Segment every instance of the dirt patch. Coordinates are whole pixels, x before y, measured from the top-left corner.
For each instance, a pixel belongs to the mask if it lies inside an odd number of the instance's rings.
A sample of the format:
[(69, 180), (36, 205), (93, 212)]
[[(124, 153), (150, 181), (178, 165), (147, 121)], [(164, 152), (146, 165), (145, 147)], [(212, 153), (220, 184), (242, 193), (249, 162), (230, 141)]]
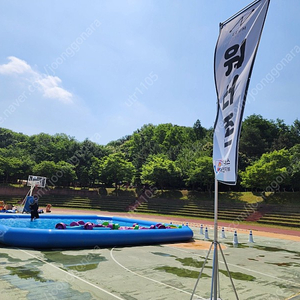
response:
[[(190, 242), (182, 243), (166, 244), (166, 246), (170, 246), (180, 248), (190, 249), (205, 250), (209, 250), (210, 247), (212, 242), (206, 241), (195, 240), (195, 241)], [(222, 249), (226, 249), (226, 246), (222, 244), (221, 247)]]

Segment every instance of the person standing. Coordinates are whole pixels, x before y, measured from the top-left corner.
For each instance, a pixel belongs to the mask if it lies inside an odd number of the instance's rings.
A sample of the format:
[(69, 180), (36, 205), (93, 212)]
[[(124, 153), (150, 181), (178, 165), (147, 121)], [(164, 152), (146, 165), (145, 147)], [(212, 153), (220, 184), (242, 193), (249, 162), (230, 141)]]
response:
[(30, 204), (31, 216), (31, 220), (32, 222), (34, 218), (35, 219), (39, 218), (38, 207), (39, 207), (38, 204), (38, 198), (36, 197), (34, 197), (33, 203)]

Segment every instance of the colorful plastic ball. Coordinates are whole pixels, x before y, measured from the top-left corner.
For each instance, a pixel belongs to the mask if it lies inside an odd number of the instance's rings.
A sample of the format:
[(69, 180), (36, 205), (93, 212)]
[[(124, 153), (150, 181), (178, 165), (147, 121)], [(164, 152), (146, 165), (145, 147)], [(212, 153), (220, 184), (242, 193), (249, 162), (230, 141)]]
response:
[(113, 224), (113, 229), (119, 229), (120, 227), (121, 226), (117, 223), (115, 224)]
[(77, 222), (74, 221), (70, 223), (70, 226), (77, 226), (81, 225)]
[(66, 229), (66, 224), (65, 224), (61, 222), (61, 223), (56, 224), (55, 228), (58, 229)]
[(159, 229), (165, 229), (167, 227), (163, 224), (161, 224), (156, 227)]
[(88, 222), (84, 224), (84, 229), (88, 230), (92, 230), (93, 228), (93, 224), (89, 222)]

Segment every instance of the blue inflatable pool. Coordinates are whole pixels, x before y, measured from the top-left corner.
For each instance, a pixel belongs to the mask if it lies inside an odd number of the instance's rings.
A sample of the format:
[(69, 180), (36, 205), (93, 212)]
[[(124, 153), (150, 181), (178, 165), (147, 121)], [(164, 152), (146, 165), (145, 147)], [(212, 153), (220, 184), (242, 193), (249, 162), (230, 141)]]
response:
[(192, 230), (187, 226), (182, 225), (176, 226), (172, 224), (165, 224), (142, 220), (117, 217), (110, 217), (94, 215), (40, 215), (40, 218), (30, 222), (30, 215), (18, 214), (0, 214), (0, 243), (9, 246), (37, 248), (79, 248), (104, 247), (166, 243), (181, 242), (190, 240), (193, 236)]

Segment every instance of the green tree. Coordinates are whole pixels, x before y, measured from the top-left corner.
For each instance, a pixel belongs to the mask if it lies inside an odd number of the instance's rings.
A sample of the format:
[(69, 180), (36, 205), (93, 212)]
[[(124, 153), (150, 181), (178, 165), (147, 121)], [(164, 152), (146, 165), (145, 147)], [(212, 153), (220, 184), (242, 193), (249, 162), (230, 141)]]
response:
[(58, 179), (56, 185), (69, 187), (71, 183), (73, 183), (77, 178), (75, 170), (75, 166), (71, 164), (64, 161), (61, 161), (56, 164), (56, 175)]
[(9, 146), (5, 148), (0, 148), (0, 155), (1, 159), (0, 163), (2, 171), (0, 174), (2, 178), (3, 182), (17, 182), (18, 179), (26, 179), (28, 175), (32, 172), (32, 168), (34, 163), (24, 149), (14, 147)]
[(160, 154), (156, 155), (150, 155), (145, 165), (143, 165), (141, 174), (142, 182), (158, 186), (162, 189), (166, 187), (178, 187), (180, 183), (181, 171), (176, 165), (175, 162), (168, 159), (166, 155)]
[(241, 186), (252, 189), (260, 189), (264, 191), (279, 191), (281, 186), (285, 186), (289, 185), (291, 179), (286, 167), (290, 166), (291, 156), (288, 150), (283, 149), (279, 150), (276, 150), (272, 152), (263, 154), (261, 158), (252, 165), (247, 167), (245, 171), (241, 173)]
[(27, 141), (29, 138), (28, 136), (21, 133), (17, 133), (11, 130), (3, 128), (0, 128), (0, 148), (5, 148), (14, 147), (14, 148), (18, 146), (22, 143), (24, 145)]
[(197, 158), (193, 161), (190, 162), (190, 168), (188, 172), (188, 177), (186, 181), (187, 185), (192, 186), (194, 190), (195, 188), (196, 187), (201, 187), (210, 191), (213, 184), (215, 175), (214, 174), (212, 157), (205, 156)]
[(29, 144), (30, 150), (32, 154), (33, 159), (36, 163), (40, 163), (43, 161), (54, 161), (54, 155), (55, 151), (54, 150), (53, 139), (51, 135), (43, 133), (40, 134), (31, 136), (29, 139)]
[(274, 139), (272, 147), (273, 150), (279, 150), (284, 148), (287, 149), (291, 148), (294, 145), (296, 138), (293, 134), (291, 130), (291, 127), (286, 125), (283, 120), (279, 119), (277, 119), (275, 124), (277, 128), (278, 132), (278, 136)]
[(43, 176), (43, 177), (47, 177), (47, 183), (48, 185), (59, 186), (70, 186), (70, 182), (71, 183), (76, 179), (75, 166), (64, 161), (59, 161), (61, 162), (56, 163), (52, 161), (42, 161), (42, 162), (38, 164), (33, 167), (33, 171), (34, 175)]
[(293, 192), (295, 189), (299, 190), (300, 188), (300, 144), (297, 144), (291, 148), (290, 151), (292, 156), (291, 159), (291, 164), (289, 170), (290, 175), (291, 173), (291, 185)]
[(160, 153), (161, 149), (159, 144), (156, 139), (154, 135), (155, 125), (150, 124), (142, 126), (142, 128), (133, 133), (130, 139), (123, 144), (123, 147), (119, 148), (126, 154), (126, 158), (132, 162), (136, 170), (135, 179), (135, 183), (140, 184), (141, 182), (140, 177), (140, 173), (143, 165), (146, 161), (149, 155)]
[(96, 183), (94, 182), (100, 178), (101, 170), (101, 161), (100, 159), (96, 157), (92, 157), (91, 162), (92, 162), (90, 167), (89, 170), (89, 177), (93, 185)]
[(99, 145), (87, 139), (84, 142), (80, 143), (78, 148), (73, 154), (68, 161), (74, 165), (75, 165), (75, 169), (76, 175), (81, 186), (91, 186), (93, 183), (93, 179), (90, 178), (90, 169), (93, 161), (92, 158), (95, 157), (99, 159), (105, 157), (109, 153), (109, 149)]
[(300, 144), (300, 120), (298, 119), (296, 119), (292, 125), (291, 128), (291, 132), (293, 136), (293, 140), (295, 145), (298, 144)]
[[(191, 166), (191, 162), (194, 161), (202, 156), (206, 156), (207, 150), (209, 148), (211, 148), (211, 146), (207, 144), (203, 145), (202, 141), (196, 140), (194, 143), (181, 145), (182, 146), (178, 155), (177, 154), (176, 165), (178, 166), (182, 173), (182, 178), (185, 182), (188, 176), (188, 171), (190, 170)], [(208, 152), (211, 152), (212, 148), (211, 150), (208, 150)]]
[(22, 161), (18, 158), (14, 157), (0, 157), (0, 168), (2, 171), (3, 176), (4, 174), (4, 181), (7, 182), (16, 182), (16, 179), (18, 179), (20, 173), (19, 171), (22, 165)]
[(271, 121), (266, 120), (262, 116), (254, 114), (245, 119), (242, 126), (241, 135), (239, 143), (239, 151), (244, 154), (245, 154), (248, 159), (252, 160), (256, 160), (260, 158), (263, 153), (270, 152), (272, 149), (275, 139), (277, 139), (279, 132), (277, 126)]
[(114, 153), (107, 156), (103, 158), (101, 165), (100, 174), (100, 178), (102, 182), (108, 184), (114, 183), (116, 194), (119, 185), (123, 182), (131, 182), (132, 178), (134, 174), (134, 167), (132, 163), (126, 160), (123, 153), (117, 152), (119, 153)]
[(162, 145), (164, 150), (164, 154), (165, 152), (171, 160), (175, 161), (183, 145), (191, 143), (191, 139), (190, 138), (193, 133), (194, 133), (192, 129), (192, 128), (174, 125), (174, 126), (170, 127), (168, 131), (166, 133), (165, 138)]
[(203, 128), (199, 119), (197, 119), (193, 126), (193, 129), (197, 140), (200, 140), (204, 138), (206, 134), (206, 131), (204, 127)]
[(49, 185), (53, 185), (57, 184), (57, 180), (58, 180), (56, 175), (57, 169), (55, 162), (51, 161), (42, 161), (34, 166), (33, 169), (33, 175), (47, 177), (47, 182)]

